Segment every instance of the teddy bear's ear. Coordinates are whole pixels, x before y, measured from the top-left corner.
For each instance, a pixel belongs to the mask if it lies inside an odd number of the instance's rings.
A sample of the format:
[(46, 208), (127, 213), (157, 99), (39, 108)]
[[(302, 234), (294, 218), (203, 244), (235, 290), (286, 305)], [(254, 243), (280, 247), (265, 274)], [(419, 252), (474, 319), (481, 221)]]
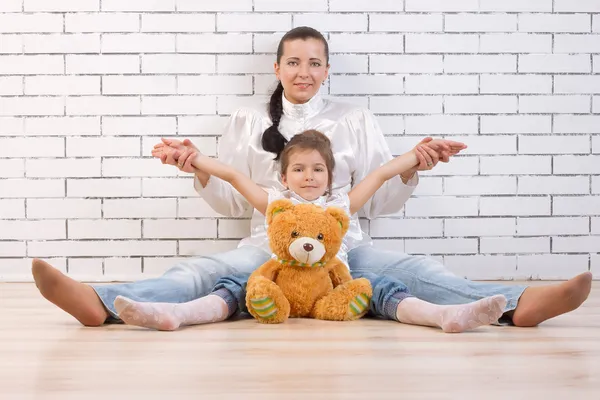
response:
[(350, 220), (346, 212), (342, 208), (331, 206), (333, 207), (329, 207), (324, 211), (328, 214), (335, 218), (338, 222), (342, 231), (342, 235), (345, 235), (349, 227)]
[(293, 208), (293, 204), (290, 200), (286, 199), (280, 199), (275, 201), (274, 201), (268, 205), (266, 213), (267, 224), (270, 225), (273, 219), (277, 214), (290, 209)]

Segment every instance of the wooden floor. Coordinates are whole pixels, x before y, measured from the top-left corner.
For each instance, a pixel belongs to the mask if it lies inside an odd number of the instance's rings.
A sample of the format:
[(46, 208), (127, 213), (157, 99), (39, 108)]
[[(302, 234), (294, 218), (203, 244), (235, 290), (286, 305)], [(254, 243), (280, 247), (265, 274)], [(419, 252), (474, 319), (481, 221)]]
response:
[(110, 325), (100, 328), (84, 328), (69, 316), (46, 302), (31, 284), (0, 284), (0, 399), (227, 399), (428, 399), (600, 399), (600, 282), (596, 282), (590, 298), (578, 311), (530, 329), (501, 326), (488, 327), (466, 334), (445, 334), (435, 329), (403, 325), (395, 322), (369, 319), (346, 323), (309, 320), (294, 320), (278, 326), (261, 325), (250, 319), (187, 328), (176, 332), (159, 332), (121, 325)]

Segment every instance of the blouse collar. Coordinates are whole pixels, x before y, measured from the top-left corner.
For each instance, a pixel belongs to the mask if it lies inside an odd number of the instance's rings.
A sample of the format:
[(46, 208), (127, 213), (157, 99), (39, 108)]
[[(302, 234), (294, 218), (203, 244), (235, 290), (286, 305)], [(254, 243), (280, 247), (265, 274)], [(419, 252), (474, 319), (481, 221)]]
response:
[(321, 111), (324, 104), (324, 100), (318, 91), (317, 94), (307, 102), (303, 104), (294, 104), (287, 100), (284, 93), (282, 93), (282, 98), (283, 112), (288, 116), (294, 118), (305, 118), (315, 114)]

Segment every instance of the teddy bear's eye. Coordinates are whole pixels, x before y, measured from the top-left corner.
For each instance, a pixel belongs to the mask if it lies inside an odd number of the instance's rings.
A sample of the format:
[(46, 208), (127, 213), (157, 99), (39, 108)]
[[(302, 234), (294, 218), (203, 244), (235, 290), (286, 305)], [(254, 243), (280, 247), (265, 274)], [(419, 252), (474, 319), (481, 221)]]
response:
[(300, 234), (296, 231), (293, 231), (291, 234), (291, 235), (293, 238), (297, 238), (299, 235)]
[(319, 233), (317, 237), (318, 240), (321, 241), (324, 239), (324, 235), (321, 233)]

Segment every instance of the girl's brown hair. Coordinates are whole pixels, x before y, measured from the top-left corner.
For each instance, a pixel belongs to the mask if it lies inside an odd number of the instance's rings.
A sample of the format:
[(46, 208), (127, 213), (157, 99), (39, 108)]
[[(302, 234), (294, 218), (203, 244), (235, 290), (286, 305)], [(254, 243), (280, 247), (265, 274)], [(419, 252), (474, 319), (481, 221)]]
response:
[(285, 175), (289, 166), (289, 161), (292, 154), (297, 151), (315, 150), (318, 151), (322, 158), (324, 159), (327, 170), (328, 178), (328, 191), (331, 195), (333, 179), (333, 171), (335, 167), (335, 160), (334, 158), (330, 140), (322, 133), (316, 130), (308, 130), (292, 137), (292, 138), (285, 146), (281, 153), (280, 157), (281, 175)]

